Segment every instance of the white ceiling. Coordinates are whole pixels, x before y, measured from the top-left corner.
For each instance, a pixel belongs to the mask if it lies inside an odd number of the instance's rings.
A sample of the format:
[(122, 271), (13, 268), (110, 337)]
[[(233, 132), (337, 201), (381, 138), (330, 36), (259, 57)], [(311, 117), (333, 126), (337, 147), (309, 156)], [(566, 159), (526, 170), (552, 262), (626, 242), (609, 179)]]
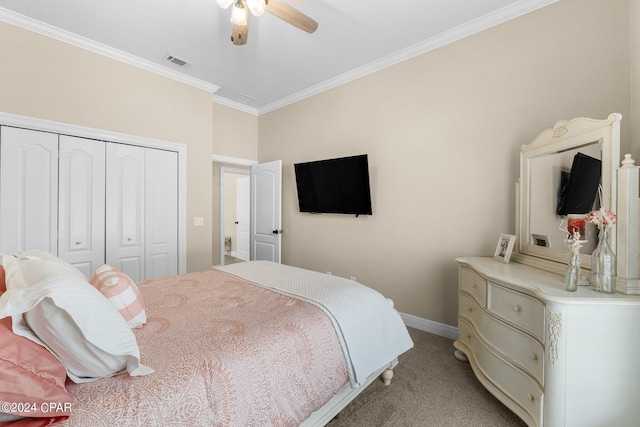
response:
[[(241, 47), (231, 44), (230, 8), (224, 11), (212, 0), (0, 0), (0, 19), (182, 81), (215, 93), (214, 97), (217, 102), (255, 114), (267, 112), (344, 83), (545, 6), (557, 0), (282, 0), (320, 23), (318, 30), (310, 35), (267, 13), (259, 17), (250, 16), (248, 44)], [(181, 68), (165, 60), (167, 53), (193, 64), (187, 68)]]

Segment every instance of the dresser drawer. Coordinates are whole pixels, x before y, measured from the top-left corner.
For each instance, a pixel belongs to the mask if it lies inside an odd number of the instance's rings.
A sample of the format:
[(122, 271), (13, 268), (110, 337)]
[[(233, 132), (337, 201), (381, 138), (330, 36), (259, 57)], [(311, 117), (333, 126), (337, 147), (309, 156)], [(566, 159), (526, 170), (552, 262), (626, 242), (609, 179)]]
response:
[(487, 281), (472, 270), (464, 267), (460, 267), (459, 272), (459, 289), (467, 292), (473, 296), (482, 306), (486, 306)]
[(464, 293), (460, 293), (459, 304), (459, 310), (460, 316), (466, 319), (471, 324), (486, 343), (510, 361), (518, 365), (533, 377), (540, 385), (544, 386), (543, 379), (544, 347), (535, 339), (497, 320), (478, 306), (474, 300)]
[(535, 421), (535, 425), (540, 425), (543, 393), (542, 389), (537, 385), (535, 381), (519, 369), (499, 357), (485, 346), (478, 338), (472, 326), (462, 319), (459, 323), (459, 339), (471, 349), (471, 354), (467, 354), (470, 360), (474, 360), (484, 375), (511, 400), (515, 402)]
[(544, 343), (545, 306), (540, 300), (506, 288), (491, 282), (488, 282), (488, 296), (487, 309), (498, 317), (508, 322), (517, 326), (536, 337), (540, 342)]

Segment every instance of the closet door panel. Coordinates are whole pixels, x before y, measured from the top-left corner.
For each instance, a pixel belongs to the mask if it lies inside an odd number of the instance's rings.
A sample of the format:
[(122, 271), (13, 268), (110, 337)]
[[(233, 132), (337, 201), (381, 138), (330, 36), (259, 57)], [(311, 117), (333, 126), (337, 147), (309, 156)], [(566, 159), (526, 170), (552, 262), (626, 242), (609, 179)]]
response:
[(10, 253), (38, 249), (57, 254), (58, 152), (58, 134), (1, 126), (0, 131), (0, 251)]
[(178, 227), (177, 208), (178, 197), (177, 178), (177, 153), (154, 149), (146, 149), (146, 237), (146, 278), (177, 274), (177, 247), (178, 243), (177, 236)]
[(145, 148), (114, 143), (107, 143), (106, 180), (106, 257), (107, 263), (121, 270), (137, 282), (145, 278), (145, 255), (144, 240), (145, 226), (144, 221), (145, 199), (144, 187), (145, 177)]
[(58, 256), (75, 266), (90, 279), (97, 267), (105, 261), (105, 142), (61, 135), (59, 146), (59, 225)]

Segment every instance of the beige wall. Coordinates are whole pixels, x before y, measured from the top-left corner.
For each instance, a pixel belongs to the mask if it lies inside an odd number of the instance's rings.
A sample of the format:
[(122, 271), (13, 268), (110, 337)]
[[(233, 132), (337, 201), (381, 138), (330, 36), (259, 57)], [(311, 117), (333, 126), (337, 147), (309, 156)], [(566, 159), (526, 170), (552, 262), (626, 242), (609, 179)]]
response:
[[(212, 94), (64, 43), (0, 22), (0, 57), (4, 58), (0, 67), (0, 111), (116, 132), (186, 144), (188, 161), (187, 228), (187, 271), (201, 270), (210, 267), (211, 254), (212, 186)], [(205, 217), (205, 227), (193, 227), (194, 216)]]
[[(514, 186), (519, 174), (519, 147), (533, 139), (540, 130), (552, 126), (557, 120), (581, 116), (605, 118), (613, 111), (623, 113), (622, 136), (624, 149), (630, 146), (629, 0), (566, 0), (287, 107), (259, 117), (259, 161), (283, 159), (283, 226), (289, 230), (283, 237), (283, 263), (348, 277), (352, 276), (395, 300), (399, 311), (450, 325), (457, 325), (457, 272), (454, 257), (462, 255), (492, 256), (500, 233), (514, 233)], [(300, 214), (297, 208), (293, 163), (360, 153), (369, 154), (374, 215), (370, 217)]]
[(213, 148), (214, 154), (253, 160), (257, 160), (258, 150), (258, 117), (254, 115), (243, 112), (218, 104), (214, 103), (213, 108), (213, 116), (214, 126), (213, 130), (214, 146)]

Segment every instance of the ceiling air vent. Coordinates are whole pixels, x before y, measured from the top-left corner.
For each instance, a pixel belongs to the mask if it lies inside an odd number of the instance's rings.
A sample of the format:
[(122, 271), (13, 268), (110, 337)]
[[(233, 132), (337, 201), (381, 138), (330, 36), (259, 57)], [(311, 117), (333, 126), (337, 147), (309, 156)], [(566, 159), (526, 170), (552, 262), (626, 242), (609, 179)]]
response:
[(172, 55), (166, 55), (164, 59), (174, 64), (184, 68), (188, 68), (192, 66), (192, 64), (188, 62), (187, 61)]
[(243, 104), (250, 105), (258, 99), (245, 94), (241, 94), (235, 98), (235, 101), (239, 102)]

